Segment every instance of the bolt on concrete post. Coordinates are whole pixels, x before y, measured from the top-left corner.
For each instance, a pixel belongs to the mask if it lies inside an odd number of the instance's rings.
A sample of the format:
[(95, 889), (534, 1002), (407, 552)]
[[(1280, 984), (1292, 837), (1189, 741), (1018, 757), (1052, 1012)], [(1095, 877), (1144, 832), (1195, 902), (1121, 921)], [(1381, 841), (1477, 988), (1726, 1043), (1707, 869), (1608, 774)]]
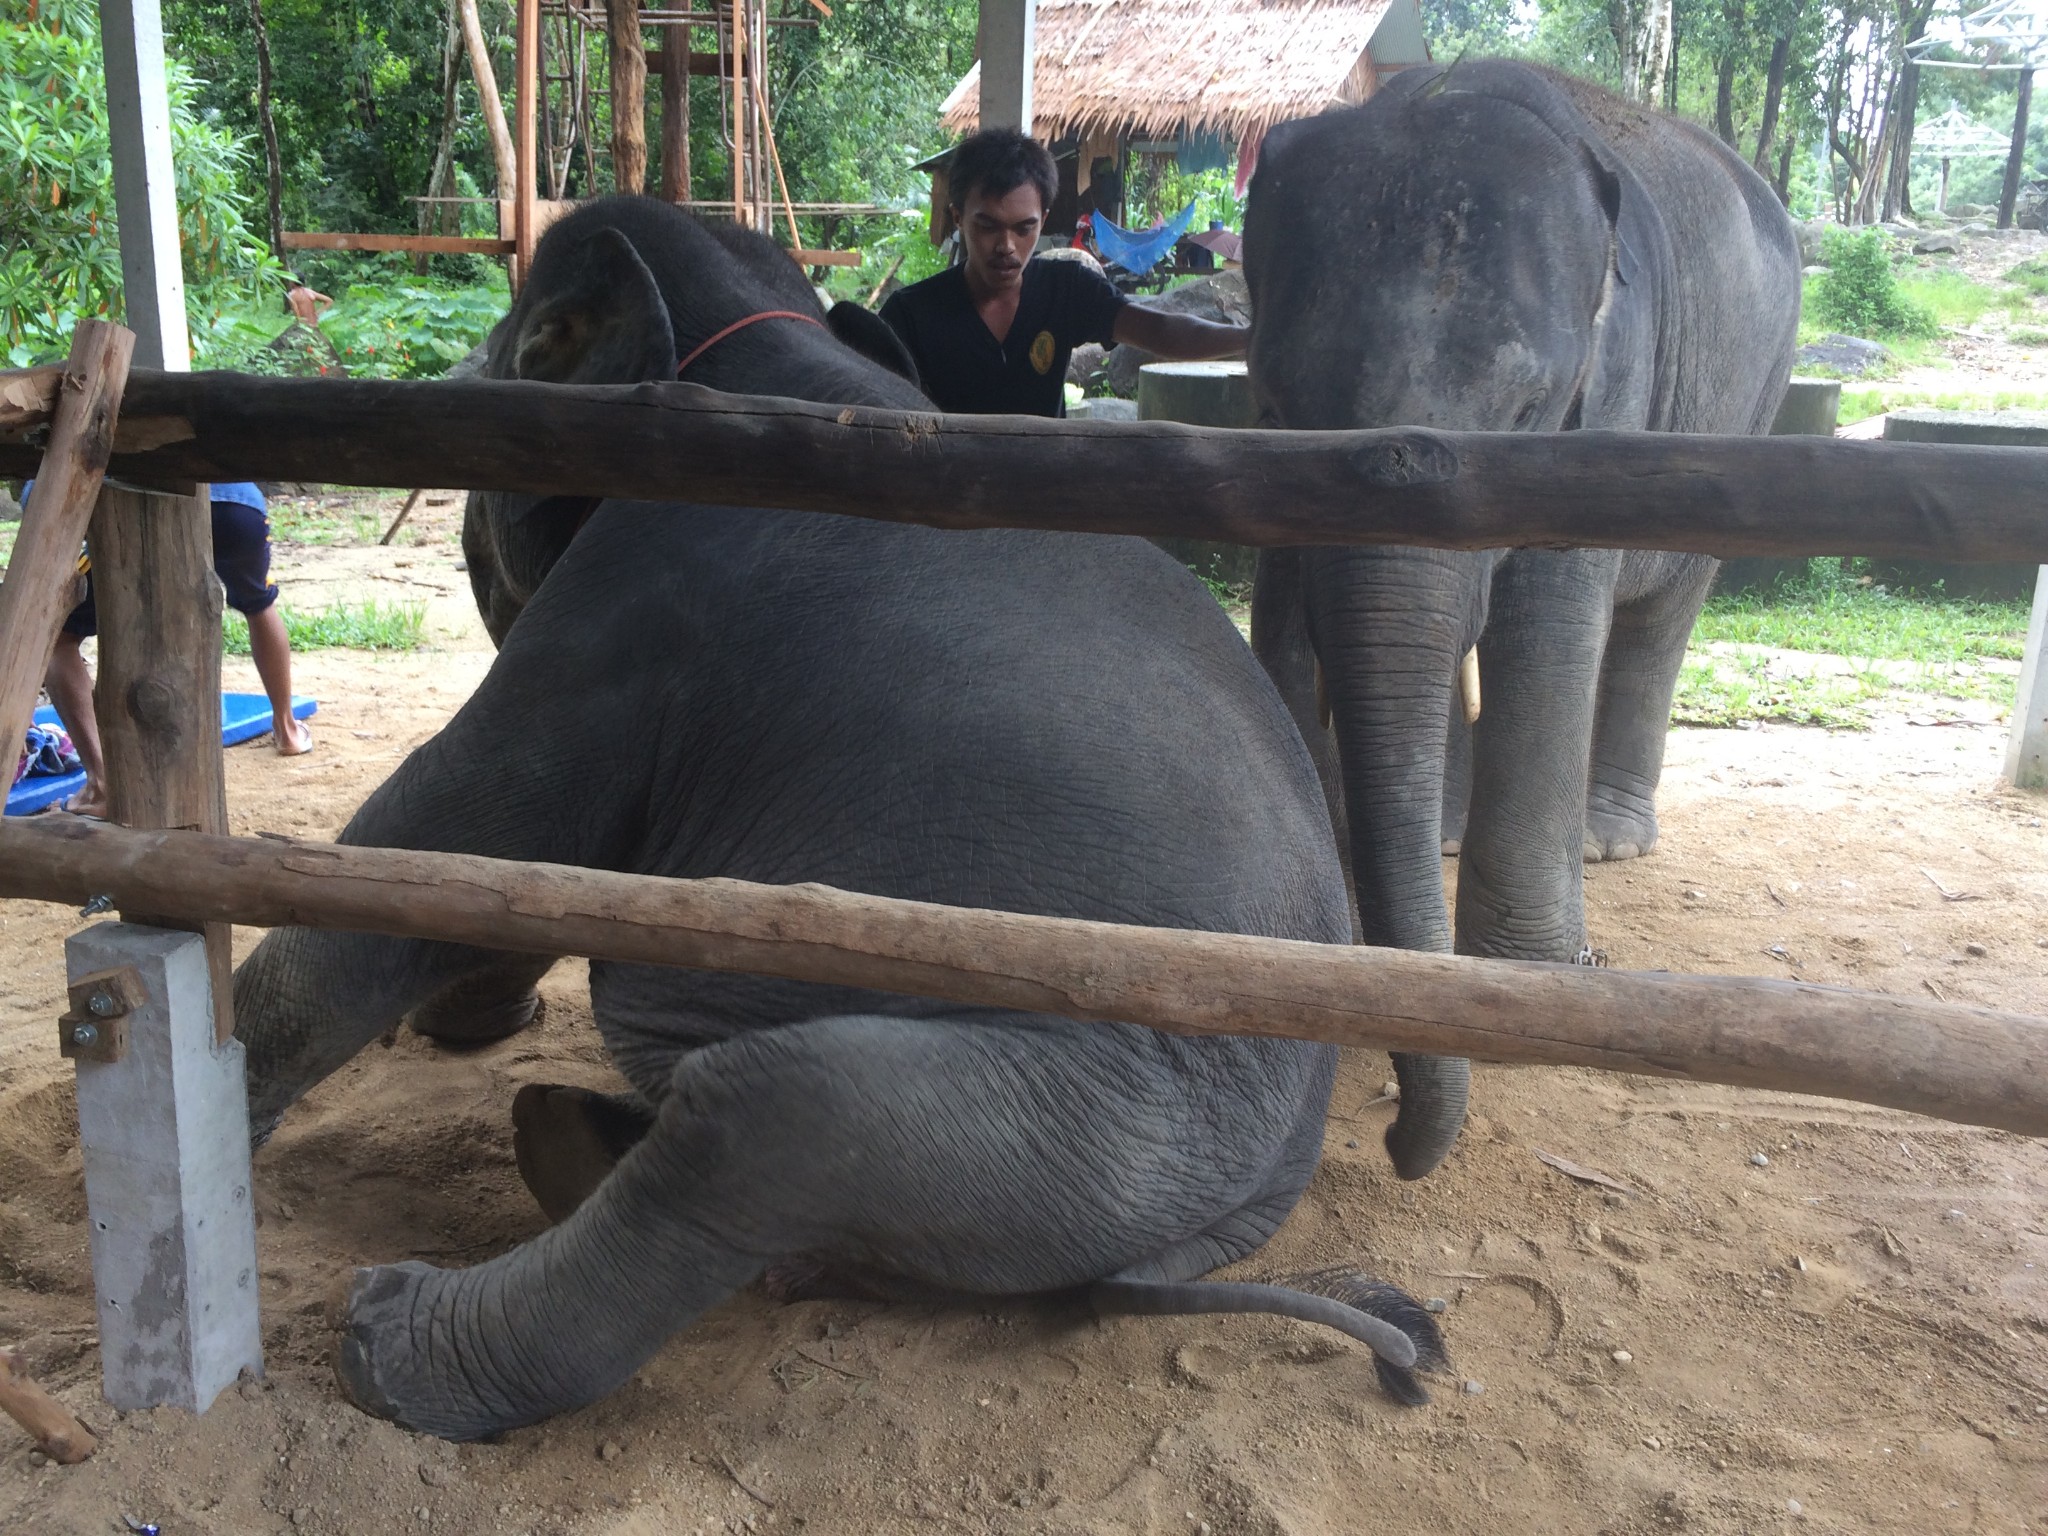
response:
[[(205, 940), (196, 934), (110, 922), (84, 929), (67, 940), (67, 969), (74, 980), (129, 966), (142, 980), (147, 999), (127, 1017), (127, 1046), (120, 1060), (77, 1062), (77, 1088), (105, 1397), (120, 1410), (172, 1405), (203, 1411), (245, 1369), (261, 1374), (258, 1280), (243, 1049), (235, 1039), (217, 1045)], [(102, 1018), (120, 1008), (120, 1000), (95, 993), (86, 1010)]]

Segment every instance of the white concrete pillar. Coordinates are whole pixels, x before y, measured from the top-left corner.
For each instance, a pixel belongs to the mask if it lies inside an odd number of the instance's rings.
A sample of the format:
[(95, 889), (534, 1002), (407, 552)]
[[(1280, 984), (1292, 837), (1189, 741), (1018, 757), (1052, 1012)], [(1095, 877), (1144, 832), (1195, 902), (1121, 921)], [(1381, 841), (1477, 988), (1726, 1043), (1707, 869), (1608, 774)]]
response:
[(189, 371), (190, 356), (173, 175), (165, 61), (159, 0), (102, 0), (99, 8), (106, 81), (110, 141), (122, 262), (126, 326), (136, 333), (134, 367), (174, 371)]
[(2040, 568), (2011, 725), (2005, 768), (2005, 777), (2021, 788), (2048, 789), (2048, 665), (2044, 665), (2044, 643), (2048, 643), (2048, 566)]
[(1028, 135), (1032, 130), (1032, 82), (1035, 41), (1035, 0), (981, 0), (979, 37), (981, 46), (979, 93), (979, 127), (984, 128), (1013, 128)]
[(245, 1369), (261, 1375), (258, 1278), (243, 1047), (236, 1039), (217, 1045), (205, 939), (199, 935), (109, 921), (73, 934), (66, 946), (75, 1005), (63, 1026), (65, 1053), (74, 1059), (105, 1397), (123, 1411), (171, 1404), (202, 1412)]

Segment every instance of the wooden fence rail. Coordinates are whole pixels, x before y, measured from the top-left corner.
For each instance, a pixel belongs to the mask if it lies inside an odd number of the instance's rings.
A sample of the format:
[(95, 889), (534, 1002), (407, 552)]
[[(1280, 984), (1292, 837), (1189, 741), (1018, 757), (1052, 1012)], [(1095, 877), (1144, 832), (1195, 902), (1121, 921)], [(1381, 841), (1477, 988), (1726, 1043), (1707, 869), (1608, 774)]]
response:
[(501, 949), (746, 972), (1137, 1024), (1180, 1033), (1272, 1035), (1459, 1055), (1509, 1063), (1571, 1065), (1845, 1098), (2033, 1135), (2048, 1135), (2048, 1021), (1983, 1009), (1772, 980), (1636, 973), (1068, 920), (884, 899), (813, 885), (773, 887), (728, 880), (680, 880), (459, 855), (125, 829), (63, 817), (0, 822), (0, 896), (79, 902), (104, 893), (122, 907), (255, 925), (297, 924), (444, 940)]
[[(295, 380), (136, 371), (129, 382), (109, 473), (140, 482), (257, 478), (410, 488), (422, 485), (791, 508), (959, 528), (1015, 527), (1176, 536), (1257, 545), (1391, 543), (1453, 548), (1575, 545), (1697, 551), (1724, 556), (1852, 553), (1951, 560), (2048, 562), (2048, 452), (2033, 449), (1635, 433), (1475, 434), (1418, 430), (1280, 432), (914, 413), (731, 395), (679, 383), (592, 388), (528, 383)], [(40, 425), (33, 410), (0, 411), (0, 473), (33, 473)]]

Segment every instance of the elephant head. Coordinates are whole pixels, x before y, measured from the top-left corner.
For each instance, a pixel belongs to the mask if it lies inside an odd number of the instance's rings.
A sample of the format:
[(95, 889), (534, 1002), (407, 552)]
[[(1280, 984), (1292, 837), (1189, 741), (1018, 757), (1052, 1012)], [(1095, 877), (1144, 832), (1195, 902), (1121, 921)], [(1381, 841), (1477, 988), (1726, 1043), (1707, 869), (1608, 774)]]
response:
[[(484, 378), (586, 385), (662, 382), (676, 379), (679, 360), (690, 358), (686, 381), (734, 392), (929, 408), (915, 384), (915, 367), (890, 328), (858, 304), (840, 303), (827, 314), (799, 268), (764, 236), (737, 227), (708, 225), (655, 198), (602, 198), (558, 220), (539, 241), (530, 273), (509, 313), (490, 335)], [(600, 498), (478, 492), (469, 496), (462, 543), (476, 600), (492, 638), (498, 643)], [(817, 316), (817, 325), (777, 321), (736, 330), (699, 354), (697, 348), (737, 321), (768, 312)]]

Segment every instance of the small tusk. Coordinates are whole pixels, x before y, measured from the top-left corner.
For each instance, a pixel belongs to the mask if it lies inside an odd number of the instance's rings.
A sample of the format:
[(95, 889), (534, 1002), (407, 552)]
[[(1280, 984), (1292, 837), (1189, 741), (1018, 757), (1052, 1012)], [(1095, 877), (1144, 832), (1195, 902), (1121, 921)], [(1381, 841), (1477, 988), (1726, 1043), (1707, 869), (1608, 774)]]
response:
[(1481, 713), (1481, 697), (1478, 653), (1476, 645), (1464, 655), (1459, 670), (1459, 686), (1463, 704), (1464, 720), (1469, 725), (1477, 722)]
[(1315, 705), (1319, 723), (1324, 730), (1330, 727), (1332, 718), (1325, 673), (1319, 658), (1315, 667)]

